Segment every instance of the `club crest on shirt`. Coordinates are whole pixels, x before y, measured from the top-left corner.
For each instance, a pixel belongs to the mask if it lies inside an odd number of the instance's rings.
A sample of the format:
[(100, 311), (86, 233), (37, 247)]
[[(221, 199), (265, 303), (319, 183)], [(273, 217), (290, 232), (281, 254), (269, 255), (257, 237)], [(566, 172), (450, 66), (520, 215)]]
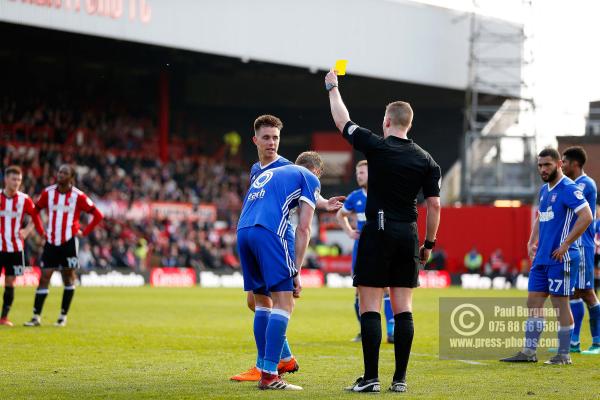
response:
[(553, 193), (550, 199), (550, 202), (553, 203), (556, 201), (557, 197), (557, 193)]
[(362, 201), (360, 200), (358, 200), (357, 203), (358, 206), (362, 205)]
[(262, 188), (273, 176), (273, 172), (268, 170), (262, 173), (253, 181), (252, 186), (253, 188), (258, 189)]
[(583, 200), (584, 199), (584, 195), (583, 195), (582, 191), (578, 190), (574, 192), (575, 197), (580, 200)]

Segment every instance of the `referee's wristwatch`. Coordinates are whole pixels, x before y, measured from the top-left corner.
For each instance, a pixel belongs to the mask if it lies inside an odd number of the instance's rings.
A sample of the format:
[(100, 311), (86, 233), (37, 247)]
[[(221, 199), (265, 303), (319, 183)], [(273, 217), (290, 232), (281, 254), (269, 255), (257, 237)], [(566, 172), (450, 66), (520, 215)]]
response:
[(425, 249), (429, 249), (430, 250), (434, 248), (436, 243), (436, 240), (430, 241), (426, 239), (425, 240), (423, 245)]

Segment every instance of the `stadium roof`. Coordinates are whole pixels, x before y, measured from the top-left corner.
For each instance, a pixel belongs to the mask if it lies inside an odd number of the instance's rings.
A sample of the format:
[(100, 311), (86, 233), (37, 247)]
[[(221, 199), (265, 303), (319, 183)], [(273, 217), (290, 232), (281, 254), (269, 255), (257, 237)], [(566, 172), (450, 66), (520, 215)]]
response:
[[(15, 23), (209, 53), (307, 68), (314, 71), (329, 69), (337, 58), (349, 59), (348, 73), (362, 76), (462, 90), (466, 89), (468, 74), (469, 38), (469, 19), (457, 11), (410, 2), (392, 2), (384, 0), (332, 0), (325, 2), (314, 0), (295, 1), (259, 0), (250, 2), (243, 0), (164, 1), (152, 0), (98, 0), (94, 2), (72, 0), (39, 2), (4, 1), (0, 10), (0, 21)], [(487, 24), (494, 30), (514, 29), (515, 25), (503, 21), (490, 19)], [(498, 52), (515, 51), (499, 47), (489, 51)]]

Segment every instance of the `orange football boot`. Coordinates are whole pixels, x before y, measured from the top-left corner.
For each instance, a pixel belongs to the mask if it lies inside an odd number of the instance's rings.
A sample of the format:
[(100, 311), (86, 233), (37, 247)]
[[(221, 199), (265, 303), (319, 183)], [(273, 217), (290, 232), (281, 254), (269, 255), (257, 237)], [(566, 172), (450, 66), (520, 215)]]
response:
[(255, 366), (253, 366), (253, 367), (246, 371), (237, 375), (231, 377), (230, 380), (237, 381), (256, 381), (254, 382), (260, 381), (261, 377), (261, 373), (259, 369)]
[(299, 366), (296, 359), (292, 356), (290, 360), (289, 361), (285, 361), (281, 360), (278, 365), (278, 371), (279, 375), (282, 375), (286, 373), (293, 373), (299, 370)]

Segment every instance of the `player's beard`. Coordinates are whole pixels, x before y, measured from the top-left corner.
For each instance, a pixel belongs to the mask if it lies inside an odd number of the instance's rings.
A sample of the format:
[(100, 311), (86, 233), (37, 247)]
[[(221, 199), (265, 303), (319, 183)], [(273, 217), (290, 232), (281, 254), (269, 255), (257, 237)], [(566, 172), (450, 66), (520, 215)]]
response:
[(550, 173), (549, 173), (547, 177), (541, 176), (543, 181), (546, 182), (552, 182), (556, 179), (558, 172), (558, 167), (557, 167)]

